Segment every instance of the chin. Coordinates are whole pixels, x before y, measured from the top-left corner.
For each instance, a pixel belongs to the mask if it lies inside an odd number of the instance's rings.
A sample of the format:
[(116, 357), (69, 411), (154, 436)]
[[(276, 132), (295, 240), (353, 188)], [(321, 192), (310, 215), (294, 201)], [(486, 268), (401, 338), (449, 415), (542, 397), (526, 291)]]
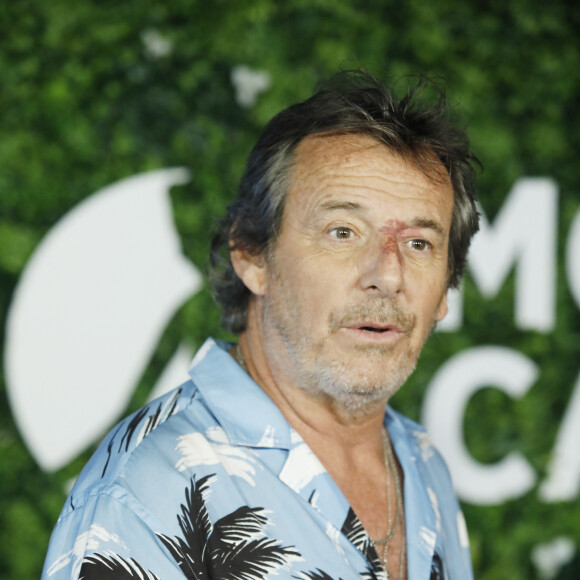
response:
[(386, 368), (382, 365), (370, 372), (366, 370), (357, 370), (355, 365), (350, 365), (343, 363), (336, 363), (319, 368), (312, 373), (308, 373), (310, 378), (304, 383), (311, 386), (308, 390), (312, 395), (325, 397), (330, 399), (350, 413), (357, 412), (362, 414), (367, 409), (376, 407), (380, 403), (385, 406), (390, 397), (396, 393), (416, 367), (414, 362), (408, 360), (395, 369), (391, 368)]

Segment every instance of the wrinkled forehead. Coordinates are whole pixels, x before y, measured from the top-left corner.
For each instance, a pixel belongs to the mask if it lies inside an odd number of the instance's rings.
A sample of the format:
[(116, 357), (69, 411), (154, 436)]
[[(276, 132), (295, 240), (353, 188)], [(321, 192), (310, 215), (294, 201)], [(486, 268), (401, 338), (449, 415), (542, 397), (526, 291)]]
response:
[(345, 168), (365, 160), (370, 161), (385, 160), (387, 156), (403, 162), (409, 169), (413, 169), (424, 175), (426, 181), (442, 185), (451, 185), (451, 180), (446, 167), (432, 150), (427, 147), (416, 146), (412, 148), (408, 146), (391, 145), (378, 137), (360, 133), (337, 134), (333, 133), (319, 133), (309, 135), (300, 141), (296, 147), (293, 156), (293, 160), (289, 174), (290, 186), (296, 182), (320, 173)]
[(420, 198), (427, 204), (435, 203), (445, 206), (453, 203), (453, 188), (446, 169), (434, 153), (428, 150), (414, 152), (408, 151), (401, 152), (374, 138), (363, 134), (319, 134), (306, 137), (298, 144), (288, 175), (288, 197), (285, 204), (295, 207), (310, 202), (311, 196), (326, 195), (336, 191), (347, 192), (366, 188), (384, 193), (405, 191), (408, 196)]

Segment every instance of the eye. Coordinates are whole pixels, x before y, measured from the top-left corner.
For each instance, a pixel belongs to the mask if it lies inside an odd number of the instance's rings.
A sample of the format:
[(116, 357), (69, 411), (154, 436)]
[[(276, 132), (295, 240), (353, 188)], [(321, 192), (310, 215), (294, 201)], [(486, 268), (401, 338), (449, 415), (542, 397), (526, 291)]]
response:
[(422, 239), (413, 239), (408, 242), (411, 248), (417, 251), (422, 252), (431, 248), (431, 244), (427, 241)]
[(338, 227), (331, 230), (330, 233), (334, 238), (341, 240), (345, 240), (349, 239), (353, 236), (353, 232), (350, 228), (344, 227)]

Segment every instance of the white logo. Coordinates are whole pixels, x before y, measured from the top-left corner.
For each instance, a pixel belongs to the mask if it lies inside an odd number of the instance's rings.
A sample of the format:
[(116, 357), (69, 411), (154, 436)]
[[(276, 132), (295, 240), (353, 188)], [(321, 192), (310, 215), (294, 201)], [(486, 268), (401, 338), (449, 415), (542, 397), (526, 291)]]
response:
[[(8, 316), (5, 361), (8, 394), (15, 419), (30, 451), (44, 470), (55, 470), (66, 464), (104, 433), (125, 407), (165, 327), (180, 306), (201, 288), (200, 272), (183, 256), (173, 219), (168, 191), (171, 186), (188, 182), (190, 173), (184, 168), (171, 168), (130, 177), (96, 192), (74, 208), (57, 223), (39, 245), (20, 278)], [(154, 391), (157, 395), (169, 384), (175, 386), (187, 378), (187, 365), (191, 354), (186, 347), (181, 347), (168, 365)]]

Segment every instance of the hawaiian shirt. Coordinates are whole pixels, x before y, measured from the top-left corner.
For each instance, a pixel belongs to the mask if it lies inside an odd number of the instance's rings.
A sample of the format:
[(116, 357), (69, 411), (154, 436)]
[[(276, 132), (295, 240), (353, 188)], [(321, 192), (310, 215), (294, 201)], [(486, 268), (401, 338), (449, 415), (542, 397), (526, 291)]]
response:
[[(335, 483), (297, 432), (288, 423), (274, 403), (226, 351), (232, 346), (209, 339), (195, 356), (190, 371), (191, 380), (122, 421), (103, 442), (77, 480), (53, 532), (42, 578), (46, 580), (124, 578), (175, 580), (295, 578), (318, 580), (386, 579), (385, 572), (365, 530)], [(408, 575), (411, 580), (435, 579), (470, 580), (472, 576), (466, 529), (445, 464), (428, 439), (423, 428), (386, 407), (385, 424), (404, 473), (404, 497)]]

